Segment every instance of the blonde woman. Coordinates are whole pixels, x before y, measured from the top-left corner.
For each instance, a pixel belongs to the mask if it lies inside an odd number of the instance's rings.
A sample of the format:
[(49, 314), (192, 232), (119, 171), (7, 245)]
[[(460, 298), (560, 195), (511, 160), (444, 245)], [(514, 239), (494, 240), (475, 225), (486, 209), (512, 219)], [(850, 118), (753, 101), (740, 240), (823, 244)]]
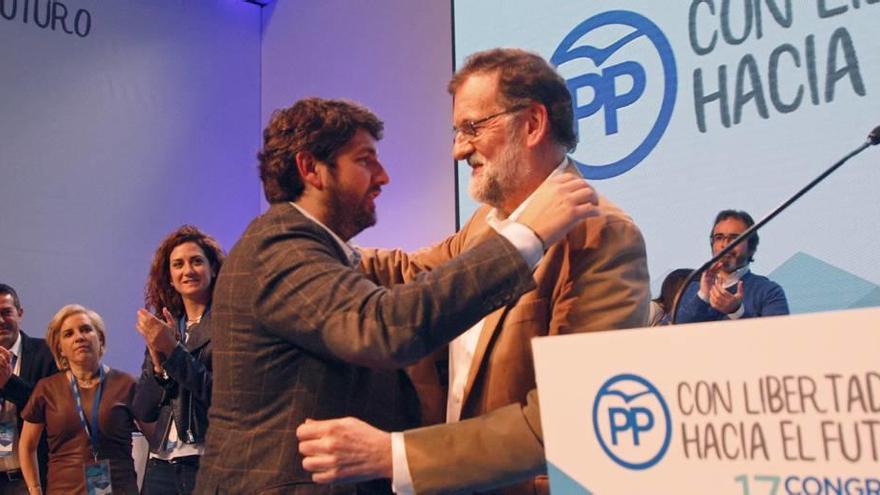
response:
[(49, 323), (46, 339), (60, 372), (39, 381), (22, 413), (24, 422), (19, 445), (21, 466), (30, 494), (45, 493), (40, 485), (35, 453), (40, 436), (45, 428), (49, 446), (48, 480), (45, 494), (87, 493), (87, 485), (95, 488), (95, 493), (107, 493), (111, 487), (114, 494), (137, 494), (136, 476), (131, 455), (131, 434), (135, 426), (129, 406), (134, 393), (135, 380), (127, 374), (102, 365), (101, 361), (106, 345), (105, 325), (99, 314), (80, 305), (67, 305), (60, 309)]

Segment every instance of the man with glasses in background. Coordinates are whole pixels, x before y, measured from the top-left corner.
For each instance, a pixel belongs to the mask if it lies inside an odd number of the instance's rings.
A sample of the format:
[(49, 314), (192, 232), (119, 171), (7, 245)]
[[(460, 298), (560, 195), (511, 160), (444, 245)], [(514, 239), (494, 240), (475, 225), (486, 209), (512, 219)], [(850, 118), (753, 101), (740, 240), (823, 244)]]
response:
[[(494, 412), (485, 422), (469, 422), (389, 435), (351, 418), (307, 423), (299, 429), (305, 468), (315, 472), (314, 479), (324, 483), (349, 477), (392, 477), (396, 493), (427, 493), (468, 488), (485, 489), (524, 479), (502, 493), (546, 494), (549, 490), (545, 470), (533, 390), (536, 386), (530, 340), (534, 337), (645, 326), (647, 320), (649, 296), (645, 246), (640, 230), (624, 212), (600, 195), (595, 215), (579, 223), (563, 240), (548, 249), (534, 274), (538, 287), (490, 314), (450, 344), (448, 349), (408, 370), (421, 398), (423, 417), (450, 423)], [(563, 172), (579, 173), (567, 155), (578, 143), (573, 126), (572, 99), (564, 81), (542, 57), (519, 49), (495, 49), (473, 54), (453, 77), (448, 88), (454, 99), (454, 159), (466, 161), (472, 170), (469, 193), (481, 206), (459, 232), (435, 246), (412, 253), (389, 250), (363, 250), (362, 268), (377, 282), (388, 286), (409, 280), (474, 247), (485, 235), (517, 219), (540, 184)]]
[[(759, 237), (756, 233), (738, 245), (702, 274), (699, 283), (693, 282), (683, 294), (679, 305), (677, 323), (683, 323), (724, 320), (789, 314), (787, 299), (781, 286), (766, 277), (753, 274), (749, 269), (758, 245)], [(755, 223), (751, 216), (744, 211), (724, 210), (717, 214), (710, 236), (710, 245), (714, 256)]]

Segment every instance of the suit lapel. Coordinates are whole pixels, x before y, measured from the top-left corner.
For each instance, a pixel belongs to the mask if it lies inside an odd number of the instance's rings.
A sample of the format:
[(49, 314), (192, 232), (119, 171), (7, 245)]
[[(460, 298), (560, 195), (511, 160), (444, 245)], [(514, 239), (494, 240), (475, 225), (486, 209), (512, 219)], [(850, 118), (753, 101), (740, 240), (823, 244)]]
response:
[(21, 344), (20, 355), (18, 358), (20, 361), (19, 377), (30, 382), (32, 364), (33, 364), (32, 340), (22, 331), (20, 331)]
[(463, 393), (460, 419), (465, 419), (464, 415), (476, 381), (480, 374), (484, 369), (483, 362), (486, 358), (488, 350), (496, 335), (500, 327), (501, 322), (511, 306), (506, 306), (495, 311), (485, 317), (481, 331), (468, 374), (468, 378)]
[[(483, 362), (490, 346), (500, 326), (500, 323), (511, 306), (506, 306), (491, 313), (484, 318), (483, 324), (468, 374), (462, 398), (462, 420), (475, 383), (480, 373), (483, 369)], [(468, 238), (464, 246), (465, 251), (477, 244), (493, 231), (492, 227), (486, 221), (487, 214), (491, 209), (484, 206), (477, 211), (472, 222)]]
[(189, 329), (189, 336), (184, 346), (188, 352), (192, 352), (205, 345), (210, 340), (210, 336), (206, 324), (208, 319), (204, 319)]

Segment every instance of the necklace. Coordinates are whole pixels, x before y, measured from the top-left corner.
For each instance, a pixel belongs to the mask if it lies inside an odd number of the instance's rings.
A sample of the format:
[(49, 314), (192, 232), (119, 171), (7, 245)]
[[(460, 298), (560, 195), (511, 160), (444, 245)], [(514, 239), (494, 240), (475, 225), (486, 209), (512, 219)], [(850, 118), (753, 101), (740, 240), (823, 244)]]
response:
[(73, 374), (76, 381), (82, 388), (91, 388), (99, 381), (99, 377), (95, 376), (87, 378), (81, 378)]

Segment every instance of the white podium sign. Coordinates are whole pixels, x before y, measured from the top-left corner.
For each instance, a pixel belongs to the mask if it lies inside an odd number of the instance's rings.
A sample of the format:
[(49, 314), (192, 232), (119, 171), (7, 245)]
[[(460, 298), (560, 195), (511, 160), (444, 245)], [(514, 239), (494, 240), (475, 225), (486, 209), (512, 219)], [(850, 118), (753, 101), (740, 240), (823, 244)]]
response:
[(851, 495), (880, 494), (880, 308), (836, 312), (542, 338), (533, 340), (544, 440), (553, 494), (586, 494)]

